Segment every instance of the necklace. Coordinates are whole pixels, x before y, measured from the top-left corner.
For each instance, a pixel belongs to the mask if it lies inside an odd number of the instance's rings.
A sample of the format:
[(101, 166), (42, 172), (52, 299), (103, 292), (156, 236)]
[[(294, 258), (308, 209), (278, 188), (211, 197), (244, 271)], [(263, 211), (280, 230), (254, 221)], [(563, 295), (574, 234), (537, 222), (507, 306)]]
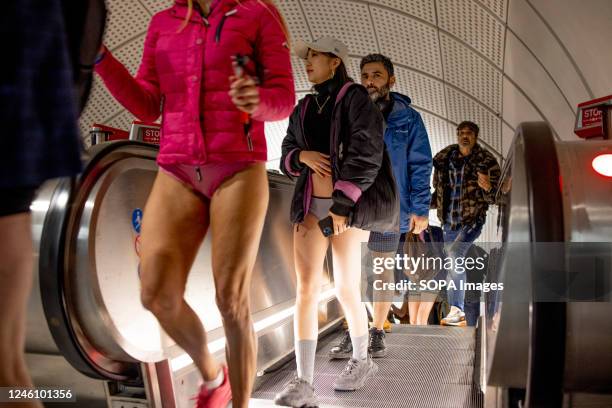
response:
[(316, 103), (318, 107), (318, 114), (322, 114), (322, 112), (325, 106), (330, 99), (330, 95), (329, 94), (321, 106), (321, 104), (319, 104), (317, 96), (314, 97)]

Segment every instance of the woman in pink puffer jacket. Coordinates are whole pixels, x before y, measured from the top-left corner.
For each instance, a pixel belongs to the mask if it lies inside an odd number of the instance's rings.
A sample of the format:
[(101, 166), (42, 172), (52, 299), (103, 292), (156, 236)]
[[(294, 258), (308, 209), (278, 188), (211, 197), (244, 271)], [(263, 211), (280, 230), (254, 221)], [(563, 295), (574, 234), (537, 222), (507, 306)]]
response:
[[(268, 202), (268, 184), (265, 166), (266, 154), (264, 122), (284, 119), (291, 113), (295, 100), (286, 25), (270, 0), (197, 0), (176, 0), (174, 6), (155, 15), (148, 29), (141, 64), (135, 79), (106, 48), (99, 55), (96, 70), (113, 96), (140, 120), (155, 121), (161, 114), (162, 134), (158, 163), (160, 168), (144, 212), (141, 255), (142, 303), (155, 315), (166, 332), (190, 355), (205, 380), (198, 396), (198, 407), (225, 407), (233, 395), (233, 407), (246, 407), (251, 393), (256, 365), (256, 347), (249, 307), (250, 282)], [(212, 263), (219, 309), (222, 314), (227, 341), (229, 372), (217, 364), (208, 351), (206, 334), (201, 322), (183, 298), (188, 272), (209, 227), (212, 235)], [(232, 58), (238, 54), (248, 57), (243, 76), (235, 77)]]

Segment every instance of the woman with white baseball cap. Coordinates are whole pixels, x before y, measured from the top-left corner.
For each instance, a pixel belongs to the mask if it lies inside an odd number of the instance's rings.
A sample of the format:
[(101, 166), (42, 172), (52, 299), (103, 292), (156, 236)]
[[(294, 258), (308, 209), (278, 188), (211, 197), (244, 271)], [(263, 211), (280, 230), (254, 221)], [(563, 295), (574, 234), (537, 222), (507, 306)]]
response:
[(378, 368), (368, 355), (368, 324), (365, 306), (361, 301), (360, 251), (362, 243), (367, 242), (370, 230), (387, 231), (397, 225), (399, 210), (396, 190), (389, 159), (384, 148), (382, 115), (377, 107), (371, 103), (367, 90), (349, 78), (346, 67), (349, 61), (347, 46), (335, 38), (323, 37), (312, 43), (297, 41), (294, 51), (304, 61), (308, 79), (313, 85), (313, 92), (301, 100), (293, 111), (282, 147), (281, 169), (286, 175), (297, 178), (291, 210), (291, 220), (294, 224), (294, 255), (297, 278), (296, 312), (294, 328), (297, 375), (274, 400), (279, 405), (298, 407), (318, 405), (313, 385), (314, 366), (318, 329), (318, 300), (325, 256), (330, 243), (333, 257), (333, 271), (336, 294), (346, 316), (353, 348), (352, 358), (334, 383), (335, 390), (352, 391), (363, 387), (368, 379), (375, 375)]

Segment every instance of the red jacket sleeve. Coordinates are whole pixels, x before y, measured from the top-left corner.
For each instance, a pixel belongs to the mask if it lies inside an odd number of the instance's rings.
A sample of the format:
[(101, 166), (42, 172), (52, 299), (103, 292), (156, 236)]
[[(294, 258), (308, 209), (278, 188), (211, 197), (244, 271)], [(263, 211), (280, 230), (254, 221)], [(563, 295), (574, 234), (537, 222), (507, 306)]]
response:
[(295, 93), (288, 41), (282, 28), (280, 15), (275, 7), (267, 4), (262, 10), (259, 20), (260, 25), (256, 41), (256, 53), (257, 63), (261, 65), (258, 70), (261, 74), (259, 91), (260, 95), (260, 104), (258, 108), (252, 115), (253, 119), (260, 121), (275, 121), (287, 118), (291, 113), (295, 105)]
[(160, 102), (161, 104), (159, 81), (155, 65), (155, 53), (157, 38), (157, 33), (151, 29), (151, 24), (146, 36), (141, 64), (137, 73), (136, 77), (132, 77), (128, 70), (107, 50), (103, 59), (96, 66), (95, 70), (100, 76), (108, 89), (118, 102), (140, 120), (153, 122), (160, 116)]

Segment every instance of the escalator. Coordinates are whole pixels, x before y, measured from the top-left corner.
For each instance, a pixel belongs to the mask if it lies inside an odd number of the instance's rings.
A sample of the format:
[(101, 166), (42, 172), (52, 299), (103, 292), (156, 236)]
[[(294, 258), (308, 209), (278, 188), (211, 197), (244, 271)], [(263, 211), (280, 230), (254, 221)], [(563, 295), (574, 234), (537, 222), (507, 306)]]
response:
[[(540, 407), (612, 407), (612, 268), (607, 257), (564, 248), (554, 256), (530, 249), (533, 242), (610, 245), (612, 234), (612, 179), (596, 174), (590, 164), (597, 155), (612, 154), (611, 141), (557, 142), (545, 124), (524, 124), (517, 133), (503, 173), (498, 201), (503, 245), (527, 245), (521, 256), (497, 250), (499, 257), (488, 272), (487, 282), (504, 282), (504, 292), (485, 296), (478, 328), (418, 327), (397, 324), (387, 336), (389, 355), (378, 361), (380, 373), (360, 391), (340, 393), (331, 390), (332, 379), (343, 369), (345, 361), (328, 361), (327, 350), (339, 340), (342, 312), (334, 295), (330, 257), (321, 271), (323, 283), (319, 306), (320, 338), (314, 383), (323, 406), (384, 407), (474, 407), (497, 408)], [(139, 224), (156, 171), (156, 146), (131, 141), (104, 143), (91, 149), (85, 170), (79, 178), (50, 181), (42, 187), (32, 206), (33, 232), (36, 258), (35, 287), (29, 304), (27, 341), (28, 361), (37, 385), (69, 384), (78, 389), (76, 406), (129, 408), (192, 407), (191, 397), (197, 390), (199, 376), (191, 360), (164, 334), (151, 314), (142, 307), (139, 298), (138, 258)], [(274, 396), (293, 375), (293, 319), (296, 287), (293, 269), (292, 230), (288, 216), (294, 184), (284, 177), (269, 171), (270, 201), (251, 289), (253, 318), (259, 344), (254, 404), (270, 405)], [(188, 282), (186, 297), (209, 331), (209, 347), (216, 359), (223, 360), (225, 339), (214, 297), (210, 258), (210, 241), (206, 239), (198, 255)], [(537, 293), (543, 282), (562, 293), (568, 281), (562, 271), (579, 260), (582, 266), (581, 274), (601, 296), (594, 301), (566, 301), (524, 297), (525, 293)], [(562, 274), (550, 275), (551, 264)]]

